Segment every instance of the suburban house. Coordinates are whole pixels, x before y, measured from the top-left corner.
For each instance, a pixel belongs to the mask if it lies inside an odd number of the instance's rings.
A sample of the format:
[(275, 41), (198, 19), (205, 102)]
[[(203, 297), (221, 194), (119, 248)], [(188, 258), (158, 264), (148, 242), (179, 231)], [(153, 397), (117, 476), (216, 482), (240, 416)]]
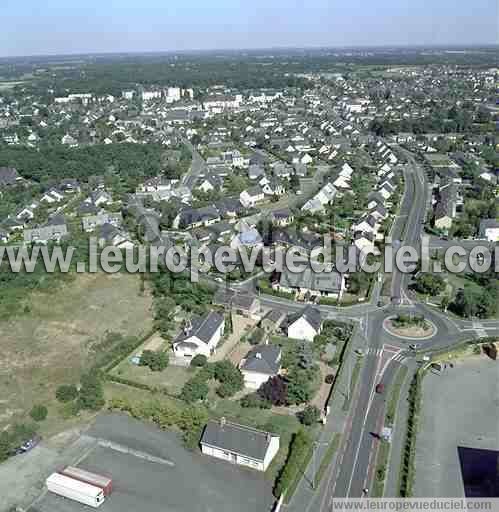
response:
[(457, 185), (452, 181), (448, 181), (440, 187), (437, 202), (435, 208), (435, 227), (439, 229), (449, 229), (452, 225), (453, 220), (456, 216), (457, 198)]
[(173, 345), (174, 354), (178, 357), (182, 357), (190, 359), (196, 355), (201, 354), (207, 357), (213, 354), (224, 333), (225, 325), (225, 320), (223, 316), (214, 312), (210, 312), (200, 317), (195, 317), (189, 322), (186, 325), (182, 331), (175, 339)]
[(100, 247), (109, 246), (111, 245), (117, 248), (122, 249), (132, 249), (134, 245), (129, 236), (128, 233), (124, 232), (114, 225), (109, 223), (106, 223), (99, 226), (98, 237), (98, 242)]
[(216, 208), (213, 206), (208, 206), (196, 209), (192, 208), (186, 208), (180, 212), (174, 220), (172, 226), (176, 229), (183, 229), (204, 226), (208, 226), (221, 220), (220, 215)]
[(294, 221), (294, 216), (292, 212), (289, 208), (282, 208), (284, 209), (275, 210), (271, 212), (271, 219), (273, 223), (278, 226), (283, 227), (287, 226)]
[(231, 463), (248, 467), (265, 472), (279, 450), (280, 442), (279, 436), (266, 432), (229, 422), (223, 418), (219, 421), (212, 420), (206, 425), (200, 442), (202, 453)]
[(286, 314), (278, 310), (274, 309), (269, 311), (261, 321), (260, 326), (267, 334), (276, 332), (280, 329), (284, 322), (286, 318)]
[(270, 378), (279, 375), (281, 370), (281, 359), (282, 353), (281, 348), (275, 345), (264, 344), (266, 345), (259, 345), (253, 348), (240, 363), (239, 367), (244, 378), (245, 387), (256, 390)]
[(247, 208), (253, 207), (259, 202), (264, 201), (264, 193), (261, 187), (258, 185), (247, 189), (241, 192), (239, 198), (242, 205)]
[(216, 305), (232, 309), (234, 313), (243, 316), (250, 318), (259, 319), (260, 317), (260, 311), (261, 307), (259, 298), (245, 293), (240, 293), (227, 289), (218, 289), (214, 296), (213, 303)]
[(295, 294), (298, 297), (319, 297), (321, 296), (340, 299), (343, 293), (345, 283), (344, 275), (333, 269), (329, 271), (319, 272), (315, 272), (311, 267), (307, 267), (301, 272), (293, 273), (286, 269), (282, 272), (278, 283), (273, 283), (273, 288), (282, 291)]
[(114, 213), (110, 213), (105, 212), (95, 215), (87, 216), (82, 218), (82, 226), (84, 231), (89, 232), (93, 231), (96, 227), (101, 226), (105, 224), (110, 224), (117, 227), (121, 224), (122, 219), (122, 215), (120, 212)]
[(301, 312), (293, 316), (289, 320), (287, 329), (288, 337), (295, 339), (306, 340), (312, 342), (317, 335), (322, 331), (322, 320), (320, 311), (312, 306), (307, 306)]
[(485, 239), (491, 242), (499, 242), (499, 222), (495, 219), (484, 219), (480, 221), (479, 234), (481, 238)]
[(30, 229), (25, 229), (23, 233), (25, 243), (47, 243), (50, 241), (59, 241), (68, 234), (66, 223), (58, 218), (42, 226)]
[(45, 202), (49, 204), (51, 204), (59, 202), (63, 200), (64, 198), (64, 194), (59, 191), (55, 189), (50, 189), (50, 190), (46, 192), (41, 196), (40, 201), (41, 202)]
[(7, 167), (0, 167), (0, 188), (15, 185), (21, 181), (24, 179), (20, 176), (15, 168)]

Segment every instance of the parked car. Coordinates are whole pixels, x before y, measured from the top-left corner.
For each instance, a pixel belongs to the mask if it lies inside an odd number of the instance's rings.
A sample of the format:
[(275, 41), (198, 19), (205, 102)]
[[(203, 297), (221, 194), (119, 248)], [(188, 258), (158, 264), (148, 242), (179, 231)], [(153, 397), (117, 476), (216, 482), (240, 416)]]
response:
[(384, 384), (382, 383), (378, 383), (375, 389), (376, 393), (381, 394), (384, 392)]
[(15, 454), (17, 455), (26, 453), (30, 451), (40, 443), (41, 437), (39, 436), (34, 436), (34, 437), (28, 440), (15, 450)]

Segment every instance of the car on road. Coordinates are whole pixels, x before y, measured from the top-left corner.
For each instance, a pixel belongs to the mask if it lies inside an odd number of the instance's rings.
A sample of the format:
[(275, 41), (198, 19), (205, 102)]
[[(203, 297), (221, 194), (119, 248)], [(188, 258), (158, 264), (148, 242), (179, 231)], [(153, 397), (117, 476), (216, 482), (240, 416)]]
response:
[(414, 351), (418, 350), (421, 346), (422, 345), (418, 343), (414, 343), (409, 345), (409, 348)]
[(15, 454), (17, 455), (26, 453), (30, 451), (38, 445), (42, 437), (38, 436), (34, 436), (34, 437), (29, 439), (16, 449), (15, 450)]
[(383, 383), (378, 383), (375, 389), (376, 393), (381, 394), (383, 394), (385, 387)]
[(359, 357), (363, 357), (364, 355), (364, 351), (362, 349), (358, 348), (354, 350), (355, 354), (359, 356)]

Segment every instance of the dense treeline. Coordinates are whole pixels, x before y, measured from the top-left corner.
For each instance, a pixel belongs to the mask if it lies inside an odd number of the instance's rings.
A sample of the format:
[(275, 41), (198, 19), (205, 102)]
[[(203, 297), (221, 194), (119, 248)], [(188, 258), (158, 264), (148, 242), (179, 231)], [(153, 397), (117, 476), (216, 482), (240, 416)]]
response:
[(0, 147), (0, 166), (6, 166), (15, 167), (24, 178), (44, 183), (48, 181), (70, 178), (85, 180), (94, 175), (103, 175), (107, 173), (113, 173), (125, 179), (129, 177), (145, 177), (157, 174), (161, 167), (162, 146), (158, 144), (125, 144), (116, 144), (86, 146), (71, 148), (63, 145), (51, 146), (43, 146), (39, 149), (4, 145)]

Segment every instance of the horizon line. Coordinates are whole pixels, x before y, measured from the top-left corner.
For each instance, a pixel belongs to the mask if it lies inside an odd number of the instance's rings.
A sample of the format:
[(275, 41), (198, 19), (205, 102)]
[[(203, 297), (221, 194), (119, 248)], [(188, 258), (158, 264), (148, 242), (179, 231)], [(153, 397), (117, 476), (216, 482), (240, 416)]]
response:
[(415, 43), (417, 44), (388, 44), (366, 45), (338, 45), (334, 46), (322, 45), (294, 46), (278, 46), (246, 48), (242, 47), (226, 48), (216, 48), (204, 49), (196, 48), (177, 50), (140, 50), (108, 51), (57, 53), (22, 54), (5, 56), (0, 55), (0, 60), (65, 57), (111, 56), (142, 55), (142, 56), (151, 55), (200, 54), (207, 54), (219, 52), (248, 52), (281, 51), (290, 50), (294, 51), (321, 50), (366, 50), (391, 49), (486, 49), (499, 47), (499, 42), (490, 43), (476, 42), (463, 44), (459, 43), (437, 44)]

